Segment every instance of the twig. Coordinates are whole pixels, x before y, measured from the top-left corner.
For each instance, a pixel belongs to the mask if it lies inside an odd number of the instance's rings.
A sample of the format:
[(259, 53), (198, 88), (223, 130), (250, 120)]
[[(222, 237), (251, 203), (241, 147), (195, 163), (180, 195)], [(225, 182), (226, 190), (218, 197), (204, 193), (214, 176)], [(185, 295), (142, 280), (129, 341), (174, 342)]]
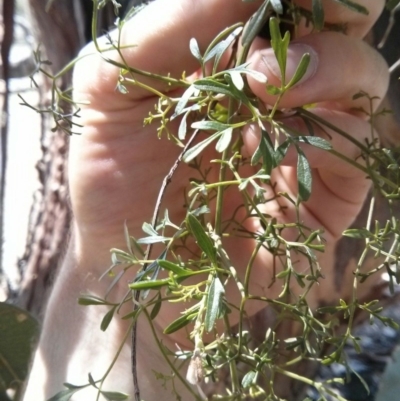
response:
[[(152, 221), (152, 227), (155, 228), (156, 226), (163, 197), (164, 197), (167, 187), (170, 183), (174, 174), (178, 167), (186, 151), (192, 144), (200, 130), (195, 130), (178, 157), (167, 175), (165, 176), (159, 192), (154, 211)], [(136, 344), (137, 346), (137, 319), (132, 328), (131, 345), (131, 364), (134, 388), (135, 401), (141, 401), (140, 396), (140, 392), (137, 375)], [(140, 295), (140, 291), (134, 291), (134, 311), (138, 309)], [(152, 248), (152, 244), (149, 244), (146, 249), (145, 260), (149, 260)], [(143, 270), (147, 270), (148, 263), (143, 264)]]

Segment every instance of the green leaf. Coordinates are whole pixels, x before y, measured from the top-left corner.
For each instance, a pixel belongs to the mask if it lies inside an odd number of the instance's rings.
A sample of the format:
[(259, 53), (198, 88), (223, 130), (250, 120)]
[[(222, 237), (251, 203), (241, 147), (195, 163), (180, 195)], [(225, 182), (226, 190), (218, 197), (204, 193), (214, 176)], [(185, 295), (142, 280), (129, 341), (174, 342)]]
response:
[(138, 239), (137, 242), (139, 244), (152, 244), (169, 241), (172, 239), (170, 237), (166, 237), (157, 235), (158, 236), (151, 236)]
[(103, 391), (99, 392), (109, 401), (118, 401), (127, 400), (129, 397), (129, 395), (119, 392)]
[(345, 6), (353, 11), (366, 15), (369, 15), (369, 11), (368, 8), (365, 7), (356, 2), (349, 0), (333, 0)]
[(285, 87), (285, 89), (288, 89), (292, 87), (298, 83), (303, 77), (307, 71), (310, 61), (310, 54), (308, 53), (304, 53), (296, 69), (295, 73), (288, 84)]
[(322, 0), (312, 0), (312, 13), (314, 28), (319, 31), (323, 29), (324, 25), (325, 16), (324, 15), (324, 11), (322, 3)]
[(106, 330), (111, 322), (112, 319), (114, 315), (116, 308), (116, 306), (114, 306), (106, 313), (102, 320), (100, 327), (102, 331), (106, 331)]
[(204, 63), (210, 60), (214, 57), (215, 57), (214, 66), (214, 70), (216, 69), (218, 65), (221, 58), (225, 52), (231, 45), (236, 39), (243, 29), (242, 27), (238, 27), (232, 32), (226, 38), (215, 45), (208, 53), (204, 55)]
[(193, 85), (190, 85), (185, 91), (182, 95), (176, 106), (175, 111), (171, 118), (172, 119), (181, 114), (182, 110), (183, 111), (187, 104), (189, 100), (194, 94), (197, 90)]
[(147, 234), (151, 236), (157, 236), (159, 235), (152, 225), (150, 223), (144, 222), (142, 226), (142, 230)]
[(182, 160), (187, 163), (189, 162), (199, 155), (207, 146), (221, 135), (221, 132), (217, 132), (212, 135), (201, 142), (188, 149), (183, 156)]
[(183, 315), (168, 325), (164, 330), (164, 334), (170, 334), (184, 327), (194, 320), (197, 316), (198, 311), (199, 309), (199, 305), (196, 305), (196, 307), (192, 308)]
[(78, 304), (81, 305), (85, 306), (92, 305), (106, 305), (107, 303), (105, 300), (99, 297), (93, 295), (87, 294), (89, 295), (82, 295), (82, 296), (78, 298)]
[(1, 302), (0, 305), (0, 392), (4, 392), (11, 387), (15, 388), (15, 384), (22, 384), (26, 378), (31, 357), (32, 352), (39, 333), (39, 326), (37, 321), (26, 311), (13, 305)]
[(74, 394), (80, 390), (80, 388), (76, 388), (78, 389), (71, 389), (63, 390), (53, 396), (49, 399), (46, 401), (68, 401), (71, 399)]
[(177, 275), (178, 277), (185, 276), (192, 272), (191, 270), (182, 268), (182, 267), (172, 262), (165, 260), (158, 260), (158, 264), (164, 269), (168, 271), (170, 271)]
[(270, 2), (274, 10), (277, 14), (282, 14), (283, 12), (283, 7), (281, 1), (282, 0), (270, 0)]
[(330, 142), (322, 138), (313, 136), (297, 136), (299, 137), (295, 137), (296, 141), (308, 144), (317, 148), (324, 150), (331, 150), (332, 146)]
[(232, 69), (226, 70), (226, 74), (227, 73), (231, 74), (231, 72), (238, 72), (242, 74), (246, 74), (249, 75), (256, 80), (261, 83), (265, 83), (267, 82), (267, 78), (264, 74), (254, 70), (252, 70), (246, 67), (250, 64), (249, 63), (245, 63), (238, 66)]
[(151, 320), (155, 319), (158, 314), (160, 310), (162, 305), (162, 301), (160, 293), (158, 293), (157, 298), (157, 300), (150, 314), (150, 316)]
[(392, 11), (399, 3), (400, 5), (400, 0), (387, 0), (386, 7), (389, 11)]
[(267, 85), (266, 86), (266, 90), (268, 94), (275, 96), (280, 94), (281, 93), (281, 89), (273, 85), (269, 84)]
[(269, 14), (268, 12), (270, 5), (270, 0), (264, 0), (263, 4), (261, 5), (255, 13), (250, 19), (243, 32), (242, 39), (242, 46), (246, 48), (251, 45), (254, 39), (258, 34), (266, 22)]
[(213, 242), (210, 238), (197, 218), (193, 214), (189, 213), (186, 218), (186, 224), (188, 228), (195, 238), (199, 247), (214, 264), (216, 261), (216, 250)]
[(230, 127), (225, 130), (221, 132), (221, 136), (216, 145), (216, 150), (221, 153), (225, 151), (228, 147), (230, 143), (232, 138), (233, 129), (234, 128)]
[(312, 182), (312, 178), (311, 169), (305, 155), (301, 149), (297, 148), (298, 153), (297, 170), (298, 189), (299, 195), (300, 200), (304, 201), (308, 200), (311, 194)]
[(216, 121), (212, 121), (206, 120), (208, 121), (200, 121), (194, 122), (191, 126), (193, 129), (208, 130), (222, 131), (230, 127), (229, 125)]
[(229, 74), (234, 85), (238, 90), (242, 90), (244, 86), (244, 82), (240, 72), (236, 71), (230, 71)]
[(168, 279), (154, 280), (141, 281), (132, 283), (129, 284), (129, 287), (134, 290), (135, 290), (155, 289), (168, 285), (170, 281), (169, 277)]
[(221, 312), (222, 300), (224, 293), (225, 293), (223, 285), (218, 277), (214, 277), (209, 288), (207, 299), (207, 303), (205, 319), (205, 329), (208, 333), (213, 329), (216, 319), (220, 316)]
[(204, 91), (217, 93), (224, 94), (229, 96), (234, 97), (232, 91), (229, 87), (229, 86), (217, 81), (213, 79), (205, 78), (201, 79), (197, 79), (193, 84), (197, 89)]
[(190, 50), (192, 54), (200, 63), (201, 64), (203, 64), (203, 62), (199, 47), (196, 39), (195, 38), (191, 38), (189, 44)]
[(368, 230), (365, 228), (360, 228), (358, 229), (348, 229), (344, 231), (342, 235), (348, 237), (358, 239), (362, 239), (373, 238), (374, 235)]
[(290, 39), (290, 35), (287, 31), (282, 39), (282, 37), (280, 32), (278, 20), (273, 16), (269, 21), (270, 32), (271, 36), (271, 45), (274, 51), (280, 70), (282, 79), (281, 80), (284, 85), (285, 83), (286, 70), (287, 50), (289, 45)]
[(253, 384), (254, 380), (255, 379), (257, 374), (256, 371), (248, 371), (244, 377), (243, 376), (242, 383), (242, 387), (244, 388), (248, 388)]
[(252, 157), (251, 162), (252, 165), (256, 164), (262, 156), (263, 169), (265, 174), (270, 175), (273, 168), (277, 166), (275, 155), (275, 151), (269, 135), (266, 131), (262, 130), (262, 134), (260, 139), (260, 143), (258, 147)]

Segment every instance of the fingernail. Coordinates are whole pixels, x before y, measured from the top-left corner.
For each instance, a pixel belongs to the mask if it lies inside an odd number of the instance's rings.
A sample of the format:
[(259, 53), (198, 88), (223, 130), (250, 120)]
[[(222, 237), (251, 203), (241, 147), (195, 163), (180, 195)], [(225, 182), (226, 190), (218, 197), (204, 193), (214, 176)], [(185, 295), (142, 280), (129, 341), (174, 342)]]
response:
[[(300, 81), (294, 86), (298, 86), (315, 75), (318, 65), (318, 56), (313, 48), (305, 44), (296, 43), (290, 45), (287, 52), (286, 73), (286, 83), (288, 83), (293, 76), (301, 59), (305, 53), (310, 54), (310, 61), (306, 72)], [(261, 58), (270, 72), (271, 73), (280, 80), (282, 78), (278, 62), (272, 49), (261, 50)]]

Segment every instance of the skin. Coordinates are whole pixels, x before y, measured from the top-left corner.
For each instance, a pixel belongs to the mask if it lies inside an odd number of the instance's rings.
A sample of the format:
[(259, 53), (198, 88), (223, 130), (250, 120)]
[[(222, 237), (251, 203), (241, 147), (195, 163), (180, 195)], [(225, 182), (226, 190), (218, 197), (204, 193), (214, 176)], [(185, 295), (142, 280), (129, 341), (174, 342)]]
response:
[[(103, 296), (108, 286), (107, 280), (97, 281), (99, 277), (110, 264), (110, 247), (125, 248), (123, 224), (127, 220), (131, 236), (142, 237), (142, 221), (150, 221), (161, 182), (180, 152), (177, 148), (165, 140), (160, 141), (156, 138), (154, 125), (143, 127), (143, 120), (153, 108), (156, 99), (147, 92), (137, 88), (129, 88), (129, 95), (122, 95), (114, 90), (120, 72), (97, 55), (89, 55), (76, 65), (74, 76), (75, 100), (90, 103), (82, 106), (79, 123), (83, 125), (82, 135), (71, 138), (69, 161), (69, 180), (71, 205), (74, 217), (73, 230), (66, 255), (49, 300), (41, 338), (24, 401), (45, 400), (62, 389), (62, 383), (84, 384), (89, 371), (96, 378), (101, 377), (114, 355), (128, 327), (127, 322), (115, 319), (105, 334), (98, 329), (106, 310), (101, 307), (78, 307), (76, 300), (81, 293), (89, 293)], [(369, 17), (354, 13), (335, 2), (327, 0), (324, 4), (329, 23), (348, 23), (348, 35), (328, 32), (316, 34), (301, 32), (289, 54), (293, 62), (300, 57), (305, 45), (311, 47), (314, 56), (311, 76), (293, 89), (282, 99), (281, 107), (288, 108), (316, 102), (313, 112), (362, 140), (371, 131), (368, 122), (351, 108), (366, 106), (365, 100), (352, 101), (352, 96), (361, 90), (383, 98), (388, 84), (387, 66), (378, 54), (361, 40), (380, 14), (384, 0), (359, 1), (370, 9)], [(180, 77), (184, 70), (188, 75), (196, 72), (196, 62), (188, 51), (189, 39), (195, 37), (203, 51), (218, 32), (227, 26), (250, 17), (260, 3), (232, 0), (232, 7), (226, 7), (225, 0), (157, 0), (140, 13), (123, 28), (123, 44), (136, 44), (123, 52), (129, 65), (156, 73)], [(319, 259), (326, 279), (311, 295), (310, 305), (316, 305), (321, 298), (328, 302), (337, 298), (331, 284), (334, 262), (334, 249), (342, 231), (349, 226), (359, 211), (370, 186), (362, 173), (348, 165), (313, 148), (303, 148), (313, 169), (313, 191), (310, 200), (302, 206), (302, 218), (307, 226), (325, 229), (326, 251)], [(157, 352), (145, 322), (139, 322), (138, 339), (138, 360), (142, 397), (146, 401), (174, 399), (154, 378), (151, 369), (155, 367), (168, 375), (169, 370)], [(183, 218), (182, 203), (182, 189), (193, 172), (183, 166), (178, 171), (164, 199), (172, 221), (179, 221)], [(133, 393), (130, 365), (130, 347), (126, 342), (120, 357), (104, 388)], [(257, 38), (249, 57), (250, 67), (266, 74), (270, 83), (279, 84), (279, 78), (266, 60), (270, 60), (271, 52), (267, 42)], [(273, 179), (278, 185), (277, 190), (296, 195), (296, 155), (289, 152), (282, 167), (274, 171)], [(272, 278), (270, 253), (261, 251), (255, 263), (253, 277), (257, 277), (256, 283), (251, 283), (250, 291), (262, 295)], [(224, 243), (231, 258), (238, 267), (246, 261), (254, 245), (251, 241), (238, 238)], [(271, 201), (265, 207), (265, 212), (282, 221), (293, 221), (294, 209), (288, 202), (284, 211)], [(331, 131), (333, 148), (354, 159), (359, 155), (357, 150)], [(259, 132), (252, 126), (243, 132), (244, 152), (252, 153), (258, 144)], [(175, 306), (162, 307), (156, 323), (161, 329), (179, 313)], [(264, 85), (250, 80), (253, 91), (269, 105), (275, 100), (266, 94)], [(185, 344), (185, 334), (179, 332), (163, 341), (172, 347), (174, 343)], [(239, 197), (232, 194), (224, 204), (224, 210), (228, 213), (240, 203)], [(113, 292), (116, 300), (125, 293), (129, 277), (124, 278)], [(76, 393), (72, 401), (96, 399), (92, 390)], [(161, 82), (144, 81), (162, 91), (166, 89)], [(268, 296), (277, 295), (282, 288), (273, 285)], [(259, 230), (259, 222), (249, 221), (249, 230)], [(92, 54), (93, 46), (89, 45), (81, 54)], [(304, 129), (298, 120), (290, 122), (300, 130)], [(310, 0), (298, 0), (302, 5), (310, 6)], [(254, 313), (261, 306), (255, 304), (249, 313)], [(183, 389), (178, 389), (185, 399), (190, 399)], [(109, 52), (108, 57), (118, 57)]]

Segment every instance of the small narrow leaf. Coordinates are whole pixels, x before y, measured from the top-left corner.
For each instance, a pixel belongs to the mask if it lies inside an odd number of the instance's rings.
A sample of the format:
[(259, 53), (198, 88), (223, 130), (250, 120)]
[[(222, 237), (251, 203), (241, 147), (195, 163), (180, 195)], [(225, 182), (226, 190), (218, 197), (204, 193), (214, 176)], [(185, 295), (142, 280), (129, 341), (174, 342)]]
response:
[(332, 147), (331, 143), (324, 139), (319, 137), (311, 136), (298, 136), (300, 137), (296, 137), (296, 141), (305, 143), (320, 149), (325, 150), (330, 150), (333, 148)]
[(147, 234), (151, 236), (157, 236), (159, 235), (152, 225), (148, 223), (144, 222), (142, 226), (142, 230)]
[(312, 179), (311, 169), (304, 153), (303, 153), (299, 147), (298, 150), (297, 174), (299, 198), (303, 201), (307, 201), (311, 195)]
[(272, 6), (274, 10), (277, 14), (282, 14), (283, 12), (283, 7), (281, 1), (282, 0), (270, 0)]
[(215, 322), (220, 315), (221, 308), (222, 304), (222, 297), (225, 292), (222, 283), (218, 277), (214, 277), (212, 281), (208, 292), (207, 301), (207, 305), (205, 319), (205, 329), (208, 333), (213, 329)]
[(60, 392), (53, 396), (49, 399), (46, 401), (67, 401), (71, 400), (72, 396), (81, 389), (79, 388), (77, 389), (68, 389), (60, 391)]
[(187, 118), (190, 113), (190, 110), (188, 110), (184, 115), (181, 120), (178, 131), (178, 137), (180, 140), (184, 140), (186, 138), (187, 128)]
[(253, 383), (256, 376), (256, 372), (254, 371), (251, 371), (247, 372), (245, 376), (244, 376), (242, 380), (242, 384), (243, 388), (249, 388)]
[(121, 401), (126, 400), (130, 397), (128, 395), (120, 392), (103, 391), (99, 392), (109, 401)]
[(93, 295), (88, 295), (83, 295), (82, 296), (78, 298), (78, 304), (81, 305), (85, 306), (92, 305), (103, 305), (107, 304), (107, 302), (101, 298)]
[(206, 78), (202, 78), (204, 79), (199, 79), (195, 81), (193, 85), (198, 89), (204, 91), (218, 93), (227, 95), (233, 97), (233, 94), (230, 88), (226, 85), (212, 79)]
[(244, 82), (240, 72), (236, 71), (233, 71), (229, 73), (231, 77), (232, 81), (232, 82), (238, 90), (242, 90), (244, 86)]
[(361, 228), (357, 229), (348, 229), (344, 231), (342, 235), (345, 236), (352, 238), (358, 239), (362, 239), (373, 238), (374, 235), (368, 230), (365, 228)]
[(312, 0), (312, 13), (314, 28), (318, 31), (322, 30), (324, 26), (324, 21), (325, 19), (323, 6), (321, 0)]
[(232, 138), (233, 129), (234, 128), (230, 127), (225, 130), (221, 132), (221, 136), (216, 145), (216, 150), (221, 153), (225, 151), (228, 147), (230, 143)]
[(187, 163), (189, 162), (199, 155), (207, 146), (221, 135), (221, 133), (217, 132), (204, 140), (201, 142), (188, 149), (183, 156), (182, 160)]
[(129, 285), (130, 288), (134, 290), (141, 290), (154, 289), (162, 287), (168, 285), (170, 281), (169, 277), (168, 279), (155, 280), (151, 281), (143, 281), (131, 283)]
[(124, 235), (127, 248), (130, 254), (133, 254), (133, 251), (131, 246), (131, 242), (126, 220), (124, 222)]
[(255, 13), (250, 19), (243, 32), (242, 39), (242, 47), (246, 47), (250, 46), (254, 39), (258, 34), (266, 22), (268, 17), (268, 11), (270, 4), (270, 0), (264, 0), (263, 4), (261, 5)]
[(158, 264), (164, 269), (168, 271), (170, 271), (177, 275), (178, 277), (182, 276), (186, 276), (187, 274), (191, 272), (191, 270), (187, 269), (185, 269), (174, 263), (166, 260), (158, 260)]
[(194, 122), (191, 126), (193, 129), (208, 130), (222, 131), (230, 127), (229, 126), (229, 125), (221, 123), (217, 121), (211, 121), (207, 120), (209, 121), (200, 121)]
[(203, 64), (202, 58), (198, 44), (196, 39), (195, 38), (191, 38), (189, 44), (190, 50), (192, 54), (200, 63), (201, 64)]
[(369, 15), (369, 9), (356, 2), (349, 0), (333, 0), (345, 6), (353, 11), (366, 15)]
[(150, 317), (153, 321), (158, 314), (161, 308), (162, 303), (161, 298), (160, 292), (157, 297), (157, 300), (150, 314)]
[(212, 241), (197, 218), (193, 214), (189, 213), (186, 218), (186, 224), (188, 228), (194, 236), (200, 249), (204, 252), (211, 261), (215, 263), (216, 261), (216, 251), (214, 245)]
[(292, 87), (298, 83), (303, 77), (307, 71), (310, 61), (310, 55), (309, 53), (305, 53), (302, 57), (293, 76), (290, 81), (285, 87), (285, 89), (288, 89)]
[(171, 334), (175, 332), (184, 327), (193, 321), (196, 318), (198, 307), (195, 311), (191, 310), (190, 313), (187, 313), (177, 319), (167, 326), (164, 330), (164, 334)]
[(110, 324), (115, 312), (116, 308), (116, 306), (115, 306), (109, 310), (103, 318), (100, 327), (102, 331), (104, 331), (108, 328), (109, 324)]
[(172, 117), (170, 118), (172, 119), (181, 114), (182, 110), (183, 111), (187, 104), (189, 100), (194, 94), (197, 90), (193, 85), (190, 85), (185, 91), (182, 95), (175, 109), (175, 111)]
[(158, 236), (151, 236), (142, 238), (137, 240), (137, 243), (140, 244), (152, 244), (169, 241), (172, 239), (170, 237), (166, 237), (157, 235)]

